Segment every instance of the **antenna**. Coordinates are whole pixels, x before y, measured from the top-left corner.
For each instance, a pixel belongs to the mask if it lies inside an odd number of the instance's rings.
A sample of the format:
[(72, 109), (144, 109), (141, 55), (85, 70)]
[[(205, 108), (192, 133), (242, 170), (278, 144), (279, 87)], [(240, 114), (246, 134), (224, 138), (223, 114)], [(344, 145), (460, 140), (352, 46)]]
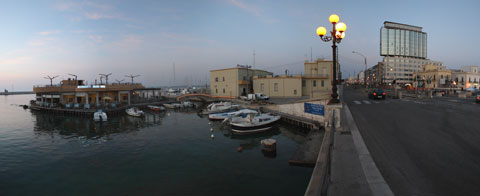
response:
[(118, 84), (119, 84), (126, 79), (118, 80), (116, 78), (116, 82), (118, 82)]
[(256, 57), (255, 48), (253, 51), (253, 69), (255, 69), (255, 55)]
[(108, 85), (108, 76), (109, 76), (113, 73), (105, 74), (100, 73), (99, 75), (103, 76), (106, 80), (106, 85)]
[(311, 55), (310, 62), (313, 62), (313, 56), (312, 47), (310, 47)]
[(139, 77), (141, 75), (135, 75), (129, 74), (131, 75), (125, 75), (125, 77), (130, 77), (131, 79), (131, 84), (133, 84), (133, 80), (135, 77)]
[(68, 73), (68, 75), (74, 76), (75, 78), (75, 85), (78, 85), (77, 79), (77, 75)]
[(48, 79), (49, 79), (51, 83), (51, 86), (53, 86), (53, 79), (57, 78), (58, 76), (58, 75), (53, 77), (46, 75), (48, 76), (43, 78)]
[(173, 61), (173, 87), (175, 84), (175, 64)]

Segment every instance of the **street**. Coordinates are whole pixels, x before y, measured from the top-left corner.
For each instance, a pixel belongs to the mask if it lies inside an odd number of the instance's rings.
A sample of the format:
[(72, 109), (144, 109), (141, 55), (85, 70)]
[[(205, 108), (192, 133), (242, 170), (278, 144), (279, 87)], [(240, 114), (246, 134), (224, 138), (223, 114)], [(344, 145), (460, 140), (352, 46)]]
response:
[(369, 100), (364, 89), (358, 89), (344, 88), (344, 100), (350, 109), (361, 134), (377, 166), (385, 179), (390, 186), (395, 195), (479, 195), (480, 188), (480, 104), (475, 104), (473, 99), (464, 100), (454, 97), (445, 97), (430, 99), (401, 99)]

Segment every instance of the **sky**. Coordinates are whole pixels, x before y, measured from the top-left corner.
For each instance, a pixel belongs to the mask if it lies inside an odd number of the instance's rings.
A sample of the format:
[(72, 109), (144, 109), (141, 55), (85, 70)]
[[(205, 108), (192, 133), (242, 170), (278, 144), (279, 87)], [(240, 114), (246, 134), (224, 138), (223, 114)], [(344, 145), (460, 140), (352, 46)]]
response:
[(125, 1), (121, 0), (103, 1), (41, 1), (3, 0), (0, 9), (0, 89), (16, 90), (32, 90), (33, 85), (42, 85), (51, 83), (45, 76), (60, 76), (52, 81), (57, 85), (60, 80), (70, 78), (69, 74), (75, 74), (91, 83), (102, 73), (112, 73), (108, 82), (131, 80), (124, 75), (141, 75), (134, 80), (150, 87), (177, 85), (205, 84), (209, 76), (209, 70), (233, 67), (238, 64), (253, 65), (255, 49), (255, 68), (282, 74), (287, 68), (291, 74), (303, 73), (303, 62), (311, 57), (331, 59), (331, 44), (320, 40), (315, 31), (318, 26), (325, 26), (327, 30), (332, 28), (327, 17), (336, 13), (347, 26), (346, 37), (339, 45), (339, 61), (344, 78), (364, 70), (363, 57), (351, 52), (358, 51), (367, 57), (369, 68), (383, 59), (379, 53), (380, 29), (385, 21), (421, 26), (428, 35), (428, 59), (443, 62), (449, 69), (467, 65), (480, 65), (479, 45), (480, 19), (480, 1), (426, 1), (395, 0), (363, 1), (257, 0), (184, 0)]

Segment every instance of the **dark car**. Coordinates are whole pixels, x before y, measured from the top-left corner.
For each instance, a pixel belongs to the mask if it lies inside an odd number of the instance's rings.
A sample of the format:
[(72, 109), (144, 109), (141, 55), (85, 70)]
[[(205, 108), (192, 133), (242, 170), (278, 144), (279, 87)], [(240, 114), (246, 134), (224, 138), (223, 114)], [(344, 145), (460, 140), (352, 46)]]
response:
[(368, 95), (369, 99), (385, 99), (386, 95), (386, 93), (381, 89), (375, 89), (371, 91), (370, 91)]

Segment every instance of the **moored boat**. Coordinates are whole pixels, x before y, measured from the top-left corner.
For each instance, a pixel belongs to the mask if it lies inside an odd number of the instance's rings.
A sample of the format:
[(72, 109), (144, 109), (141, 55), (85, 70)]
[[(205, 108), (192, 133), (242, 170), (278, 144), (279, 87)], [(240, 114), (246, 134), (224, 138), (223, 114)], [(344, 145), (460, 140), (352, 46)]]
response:
[(161, 106), (157, 106), (149, 105), (146, 107), (150, 109), (150, 110), (157, 111), (161, 111), (165, 110), (165, 108)]
[(233, 104), (230, 102), (221, 102), (217, 103), (213, 103), (209, 105), (208, 105), (206, 109), (202, 111), (202, 114), (209, 114), (225, 112), (233, 110), (238, 110), (236, 109), (240, 108), (240, 105)]
[(144, 113), (143, 111), (135, 107), (130, 108), (126, 109), (126, 113), (131, 116), (137, 117), (141, 117)]
[(266, 113), (262, 114), (254, 113), (249, 113), (246, 115), (241, 116), (237, 117), (233, 117), (230, 121), (230, 123), (232, 130), (232, 132), (236, 134), (250, 134), (265, 131), (272, 128), (279, 119), (280, 121), (280, 116), (273, 115)]
[(94, 117), (93, 117), (95, 121), (107, 121), (107, 114), (101, 110), (98, 110), (98, 111), (94, 113)]
[(164, 104), (162, 105), (166, 108), (172, 109), (179, 108), (183, 105), (179, 103), (171, 103), (169, 104)]
[(246, 109), (240, 109), (242, 110), (232, 112), (218, 113), (213, 114), (209, 114), (208, 118), (211, 120), (225, 120), (225, 119), (237, 116), (244, 114), (253, 113), (258, 113), (254, 110)]

